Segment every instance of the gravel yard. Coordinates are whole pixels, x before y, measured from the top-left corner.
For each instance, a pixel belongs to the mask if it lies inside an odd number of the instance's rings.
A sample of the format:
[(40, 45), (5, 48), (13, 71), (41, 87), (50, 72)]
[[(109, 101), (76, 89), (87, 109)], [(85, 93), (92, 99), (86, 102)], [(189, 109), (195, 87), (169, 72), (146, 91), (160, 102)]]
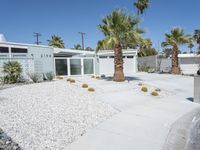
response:
[(66, 148), (67, 145), (75, 140), (86, 132), (86, 130), (95, 126), (107, 119), (117, 112), (110, 106), (101, 101), (96, 100), (94, 93), (89, 93), (86, 89), (82, 89), (78, 83), (72, 84), (65, 82), (67, 81), (61, 80), (63, 81), (57, 81), (33, 84), (21, 86), (10, 88), (4, 90), (0, 90), (0, 128), (2, 128), (6, 134), (12, 138), (14, 142), (18, 143), (21, 148), (25, 150), (41, 150), (50, 149), (54, 150), (57, 149), (61, 150)]

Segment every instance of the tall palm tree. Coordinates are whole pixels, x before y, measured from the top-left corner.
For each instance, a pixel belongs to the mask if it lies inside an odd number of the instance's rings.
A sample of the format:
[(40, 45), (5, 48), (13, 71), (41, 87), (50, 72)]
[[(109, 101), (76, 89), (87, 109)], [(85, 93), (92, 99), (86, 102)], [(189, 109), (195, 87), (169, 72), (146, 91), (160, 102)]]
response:
[(191, 36), (189, 35), (185, 35), (184, 30), (178, 27), (172, 29), (170, 34), (166, 33), (165, 36), (165, 40), (166, 41), (162, 42), (162, 47), (171, 46), (172, 46), (172, 73), (175, 74), (180, 74), (180, 70), (178, 57), (178, 53), (179, 49), (178, 46), (181, 45), (185, 44), (190, 43)]
[(139, 22), (138, 18), (134, 18), (133, 16), (122, 10), (118, 9), (116, 9), (110, 14), (106, 16), (102, 19), (102, 22), (98, 27), (103, 33), (105, 35), (105, 39), (103, 40), (103, 44), (113, 46), (114, 48), (114, 56), (115, 54), (114, 61), (114, 67), (115, 71), (114, 73), (113, 80), (116, 81), (121, 82), (119, 81), (124, 81), (125, 79), (123, 71), (123, 60), (122, 47), (123, 45), (127, 45), (131, 43), (133, 43), (139, 40), (140, 38), (140, 32), (137, 28), (137, 25)]
[(149, 0), (136, 0), (138, 1), (134, 3), (134, 5), (137, 9), (137, 11), (138, 15), (143, 14), (145, 10), (145, 9), (149, 8), (150, 4)]
[(56, 48), (65, 48), (65, 46), (63, 45), (65, 45), (63, 40), (62, 40), (60, 36), (56, 35), (52, 35), (50, 40), (46, 40), (48, 41), (48, 45)]
[(193, 37), (195, 40), (198, 45), (199, 43), (198, 54), (200, 54), (200, 29), (196, 29), (194, 32), (194, 36)]

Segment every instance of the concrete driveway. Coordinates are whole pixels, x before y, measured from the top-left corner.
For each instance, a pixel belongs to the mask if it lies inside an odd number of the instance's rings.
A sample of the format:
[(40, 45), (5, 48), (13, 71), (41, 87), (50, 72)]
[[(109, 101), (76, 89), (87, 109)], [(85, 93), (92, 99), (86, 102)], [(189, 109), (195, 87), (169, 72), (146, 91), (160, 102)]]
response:
[[(197, 140), (190, 141), (190, 129), (192, 121), (194, 122), (195, 118), (193, 117), (199, 117), (200, 109), (200, 105), (190, 102), (193, 97), (193, 77), (166, 75), (140, 73), (128, 78), (129, 82), (120, 83), (116, 83), (108, 79), (100, 80), (89, 78), (82, 78), (80, 77), (76, 79), (81, 83), (88, 83), (91, 87), (95, 87), (96, 91), (96, 97), (100, 100), (108, 103), (116, 109), (118, 113), (110, 119), (102, 123), (94, 129), (89, 130), (86, 134), (66, 148), (68, 150), (131, 150), (178, 150), (191, 149), (187, 146), (191, 143), (197, 147), (200, 145)], [(150, 95), (151, 90), (156, 88), (161, 88), (160, 97), (154, 97)], [(137, 86), (140, 81), (147, 86), (150, 90), (147, 94), (140, 91), (141, 86)]]

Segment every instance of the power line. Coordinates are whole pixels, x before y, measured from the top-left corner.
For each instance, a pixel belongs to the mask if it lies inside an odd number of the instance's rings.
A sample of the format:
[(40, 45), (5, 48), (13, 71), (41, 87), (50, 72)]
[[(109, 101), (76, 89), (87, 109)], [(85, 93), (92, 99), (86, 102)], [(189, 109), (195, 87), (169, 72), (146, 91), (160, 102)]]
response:
[(35, 34), (32, 36), (36, 37), (36, 42), (34, 43), (38, 45), (42, 43), (39, 41), (39, 37), (42, 36), (41, 33), (36, 32), (32, 33)]
[(84, 37), (86, 33), (82, 32), (78, 32), (80, 35), (81, 33), (82, 41), (82, 48), (84, 51)]

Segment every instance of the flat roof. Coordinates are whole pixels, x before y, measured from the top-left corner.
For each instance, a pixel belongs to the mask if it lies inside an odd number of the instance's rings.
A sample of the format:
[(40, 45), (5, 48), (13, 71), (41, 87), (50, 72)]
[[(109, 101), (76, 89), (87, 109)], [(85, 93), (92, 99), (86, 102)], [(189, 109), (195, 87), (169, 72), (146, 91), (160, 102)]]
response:
[(52, 47), (45, 45), (40, 45), (32, 44), (22, 43), (8, 42), (0, 42), (0, 44), (6, 45), (10, 45), (23, 46), (28, 46), (39, 47), (52, 48)]

